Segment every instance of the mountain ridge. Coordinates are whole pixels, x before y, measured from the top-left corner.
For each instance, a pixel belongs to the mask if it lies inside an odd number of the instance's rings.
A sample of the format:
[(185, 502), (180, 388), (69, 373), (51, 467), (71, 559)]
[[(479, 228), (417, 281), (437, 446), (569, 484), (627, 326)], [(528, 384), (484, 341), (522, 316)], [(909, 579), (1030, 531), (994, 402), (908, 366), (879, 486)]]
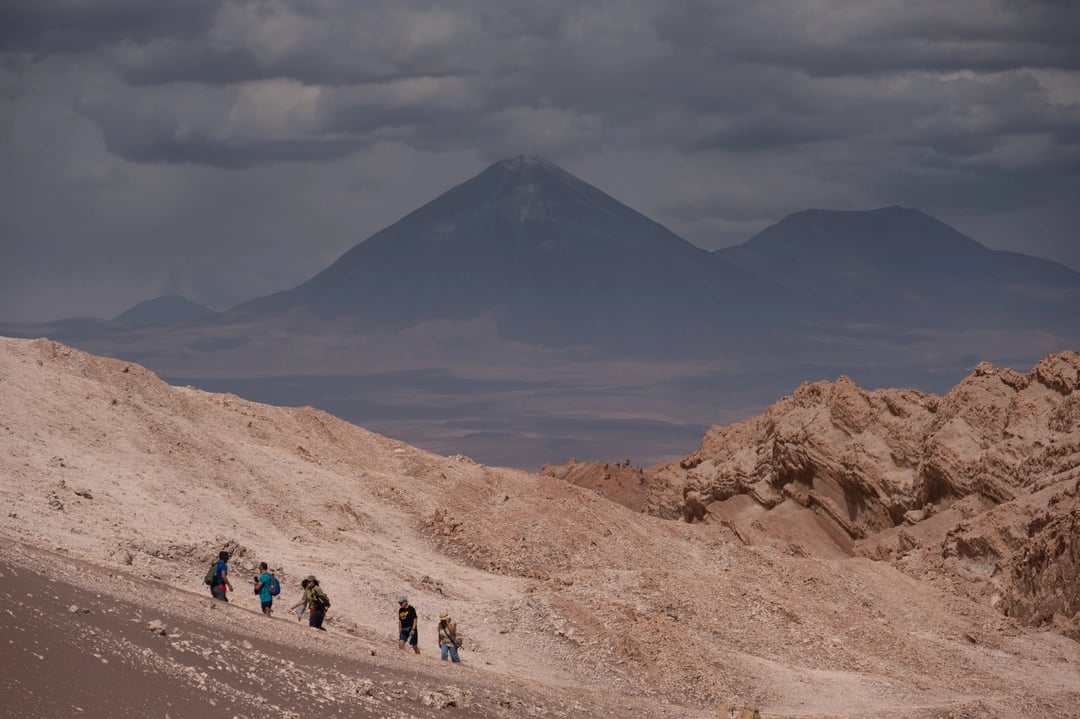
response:
[(823, 303), (833, 315), (845, 313), (854, 319), (900, 326), (947, 327), (1020, 327), (1041, 326), (1080, 333), (1080, 321), (1065, 309), (1070, 305), (1080, 306), (1080, 274), (1058, 263), (1018, 253), (993, 250), (935, 218), (915, 209), (894, 206), (862, 211), (804, 210), (790, 215), (741, 244), (713, 251), (719, 256), (747, 270), (770, 279), (810, 301)]
[(143, 326), (164, 325), (210, 317), (218, 314), (214, 310), (178, 294), (172, 294), (157, 297), (140, 302), (113, 318), (114, 322), (130, 326)]
[(402, 326), (424, 319), (450, 318), (464, 321), (489, 312), (507, 337), (545, 344), (605, 343), (628, 344), (627, 335), (650, 330), (664, 332), (674, 341), (679, 333), (712, 339), (716, 332), (739, 331), (754, 336), (756, 323), (764, 320), (786, 328), (801, 311), (783, 302), (784, 290), (749, 274), (675, 235), (668, 229), (544, 159), (520, 157), (496, 163), (351, 248), (325, 270), (293, 289), (237, 306), (234, 313), (245, 316), (301, 306), (323, 317), (363, 317)]

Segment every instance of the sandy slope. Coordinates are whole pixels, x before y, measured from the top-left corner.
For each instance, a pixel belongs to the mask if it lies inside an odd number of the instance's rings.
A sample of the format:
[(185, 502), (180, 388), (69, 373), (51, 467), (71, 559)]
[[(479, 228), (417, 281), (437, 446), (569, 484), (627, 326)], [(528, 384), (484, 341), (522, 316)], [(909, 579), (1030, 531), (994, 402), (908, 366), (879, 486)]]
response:
[[(464, 457), (439, 457), (366, 431), (309, 408), (278, 408), (165, 384), (139, 366), (88, 355), (48, 341), (0, 340), (0, 532), (9, 540), (59, 551), (87, 568), (85, 584), (95, 590), (100, 566), (164, 582), (168, 605), (206, 606), (201, 580), (205, 564), (222, 547), (234, 549), (235, 603), (254, 610), (255, 598), (246, 587), (258, 561), (266, 559), (284, 579), (289, 596), (301, 576), (315, 572), (333, 599), (327, 652), (388, 646), (394, 623), (394, 596), (405, 591), (420, 611), (422, 647), (432, 654), (437, 611), (450, 608), (467, 637), (469, 670), (545, 697), (587, 688), (604, 690), (582, 716), (657, 716), (657, 704), (627, 710), (626, 697), (668, 705), (678, 716), (714, 716), (718, 702), (760, 705), (764, 717), (1066, 717), (1080, 715), (1080, 645), (1057, 634), (1024, 628), (981, 602), (870, 559), (789, 550), (784, 542), (747, 545), (724, 523), (689, 524), (638, 514), (592, 491), (554, 478), (478, 465)], [(793, 514), (784, 526), (806, 546), (830, 546), (827, 532), (804, 514)], [(144, 610), (160, 599), (137, 593), (130, 599)]]
[(450, 716), (472, 719), (513, 716), (569, 717), (606, 715), (671, 717), (702, 716), (700, 712), (584, 688), (561, 687), (557, 693), (542, 684), (495, 674), (469, 664), (449, 665), (429, 655), (417, 658), (382, 639), (370, 642), (339, 632), (320, 633), (288, 618), (266, 619), (254, 609), (233, 603), (227, 605), (124, 571), (106, 568), (58, 553), (8, 543), (0, 549), (0, 634), (8, 640), (0, 659), (0, 694), (4, 699), (3, 716), (82, 717), (283, 717), (297, 719), (303, 716), (405, 718)]

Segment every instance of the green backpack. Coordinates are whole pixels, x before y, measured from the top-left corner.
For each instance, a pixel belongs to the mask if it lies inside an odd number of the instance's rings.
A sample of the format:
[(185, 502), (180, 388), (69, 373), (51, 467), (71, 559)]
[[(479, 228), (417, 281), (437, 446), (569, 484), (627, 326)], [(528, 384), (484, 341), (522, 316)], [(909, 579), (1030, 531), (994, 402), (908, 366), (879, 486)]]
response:
[(204, 578), (204, 584), (208, 586), (214, 586), (217, 580), (218, 575), (217, 570), (218, 561), (214, 561), (210, 566)]

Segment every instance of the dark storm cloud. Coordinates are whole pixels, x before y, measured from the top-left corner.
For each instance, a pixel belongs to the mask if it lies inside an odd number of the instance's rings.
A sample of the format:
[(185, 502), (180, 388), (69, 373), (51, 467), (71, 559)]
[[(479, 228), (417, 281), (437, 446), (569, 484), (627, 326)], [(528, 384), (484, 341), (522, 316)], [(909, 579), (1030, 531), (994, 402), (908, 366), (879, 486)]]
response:
[[(72, 285), (46, 290), (49, 277), (75, 277), (89, 266), (112, 287), (122, 288), (125, 269), (106, 267), (105, 256), (122, 256), (142, 300), (155, 288), (190, 292), (218, 307), (303, 280), (342, 251), (492, 161), (520, 153), (543, 154), (702, 245), (730, 244), (806, 205), (844, 209), (903, 203), (987, 228), (1020, 226), (1001, 214), (1047, 219), (1043, 250), (1080, 261), (1070, 228), (1080, 222), (1069, 196), (1080, 184), (1080, 3), (1035, 0), (970, 0), (948, 3), (914, 0), (762, 0), (752, 3), (718, 2), (462, 0), (454, 3), (418, 0), (9, 0), (0, 5), (0, 219), (0, 303), (17, 291), (59, 303)], [(229, 274), (221, 252), (234, 259), (261, 258), (242, 281)], [(1001, 246), (1022, 247), (1022, 234), (1001, 231)], [(94, 289), (113, 305), (123, 293)]]
[(899, 2), (836, 3), (829, 0), (806, 0), (802, 2), (771, 2), (745, 3), (734, 7), (702, 2), (681, 3), (662, 12), (655, 24), (663, 37), (675, 45), (696, 49), (720, 60), (769, 64), (791, 67), (812, 75), (863, 75), (912, 70), (947, 72), (967, 69), (994, 72), (1022, 66), (1080, 68), (1080, 8), (1075, 3), (1051, 2), (974, 1), (965, 3)]
[(180, 39), (196, 37), (208, 31), (221, 0), (68, 0), (67, 0), (5, 0), (0, 6), (0, 51), (21, 51), (35, 54), (87, 52), (126, 41), (146, 41), (160, 37)]
[(197, 39), (163, 37), (118, 49), (111, 58), (126, 80), (134, 84), (189, 82), (217, 85), (284, 77), (313, 85), (343, 85), (394, 80), (409, 77), (457, 74), (475, 69), (476, 41), (494, 41), (465, 13), (452, 13), (430, 3), (384, 2), (360, 3), (328, 1), (317, 3), (260, 3), (222, 2), (212, 31)]
[[(476, 0), (451, 6), (428, 2), (202, 2), (180, 22), (181, 4), (150, 5), (113, 1), (99, 7), (73, 2), (42, 10), (27, 4), (8, 11), (39, 31), (23, 37), (23, 46), (50, 46), (57, 33), (96, 39), (100, 61), (124, 78), (130, 90), (94, 99), (101, 111), (92, 113), (115, 153), (137, 162), (189, 162), (226, 167), (343, 157), (378, 140), (397, 139), (428, 150), (519, 146), (522, 134), (533, 132), (537, 149), (557, 157), (576, 153), (589, 143), (611, 150), (652, 146), (666, 136), (686, 150), (760, 151), (868, 135), (908, 135), (897, 142), (944, 141), (958, 154), (1016, 130), (1003, 115), (1015, 89), (990, 78), (940, 80), (940, 73), (970, 70), (998, 72), (1025, 66), (1074, 68), (1080, 60), (1080, 10), (1064, 4), (974, 0), (970, 5), (888, 2), (849, 4), (811, 0), (744, 4), (684, 3), (655, 12), (651, 3), (627, 3), (612, 9), (561, 1), (535, 5)], [(276, 101), (267, 90), (258, 113), (304, 113), (304, 119), (268, 134), (262, 125), (228, 120), (244, 86), (285, 80), (320, 90), (317, 100), (281, 85)], [(219, 105), (199, 120), (182, 109), (155, 119), (152, 132), (133, 130), (126, 114), (133, 93), (183, 85), (187, 103)], [(1033, 105), (1014, 115), (1023, 132), (1048, 131), (1071, 143), (1078, 112), (1049, 106), (1035, 87), (1020, 90)], [(873, 88), (883, 74), (914, 77), (892, 91)], [(964, 123), (964, 117), (976, 103), (998, 117)], [(943, 104), (934, 109), (921, 99), (920, 88)], [(900, 128), (915, 112), (921, 121)], [(206, 88), (196, 98), (189, 88)]]
[(274, 61), (261, 60), (247, 48), (226, 48), (210, 45), (196, 47), (183, 43), (164, 43), (152, 50), (141, 52), (138, 58), (126, 58), (117, 63), (124, 79), (133, 85), (153, 85), (178, 82), (194, 82), (212, 85), (230, 85), (236, 83), (285, 77), (306, 83), (331, 86), (391, 81), (407, 77), (435, 77), (457, 74), (436, 62), (414, 68), (368, 64), (348, 58), (321, 56), (315, 53), (306, 53)]
[(200, 164), (215, 168), (234, 170), (251, 168), (260, 164), (288, 162), (325, 162), (337, 159), (356, 150), (363, 143), (353, 140), (306, 140), (252, 141), (229, 143), (207, 137), (188, 137), (181, 140), (169, 140), (134, 143), (131, 137), (121, 134), (105, 136), (107, 150), (137, 162), (155, 163)]

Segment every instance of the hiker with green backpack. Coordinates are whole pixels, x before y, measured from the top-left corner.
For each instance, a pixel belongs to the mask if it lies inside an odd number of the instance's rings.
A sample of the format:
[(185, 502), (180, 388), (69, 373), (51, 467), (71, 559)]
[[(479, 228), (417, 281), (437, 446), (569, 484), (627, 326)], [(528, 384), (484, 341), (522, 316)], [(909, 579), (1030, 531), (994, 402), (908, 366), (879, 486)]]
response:
[(290, 608), (291, 612), (302, 605), (306, 604), (309, 610), (309, 626), (321, 630), (326, 631), (322, 625), (326, 611), (330, 606), (330, 601), (326, 593), (320, 586), (315, 576), (309, 575), (300, 583), (304, 590), (302, 599)]
[(218, 561), (212, 563), (204, 578), (204, 583), (210, 587), (211, 595), (214, 599), (227, 602), (228, 600), (226, 592), (234, 590), (228, 578), (228, 567), (227, 563), (230, 557), (227, 551), (223, 550), (219, 552)]

